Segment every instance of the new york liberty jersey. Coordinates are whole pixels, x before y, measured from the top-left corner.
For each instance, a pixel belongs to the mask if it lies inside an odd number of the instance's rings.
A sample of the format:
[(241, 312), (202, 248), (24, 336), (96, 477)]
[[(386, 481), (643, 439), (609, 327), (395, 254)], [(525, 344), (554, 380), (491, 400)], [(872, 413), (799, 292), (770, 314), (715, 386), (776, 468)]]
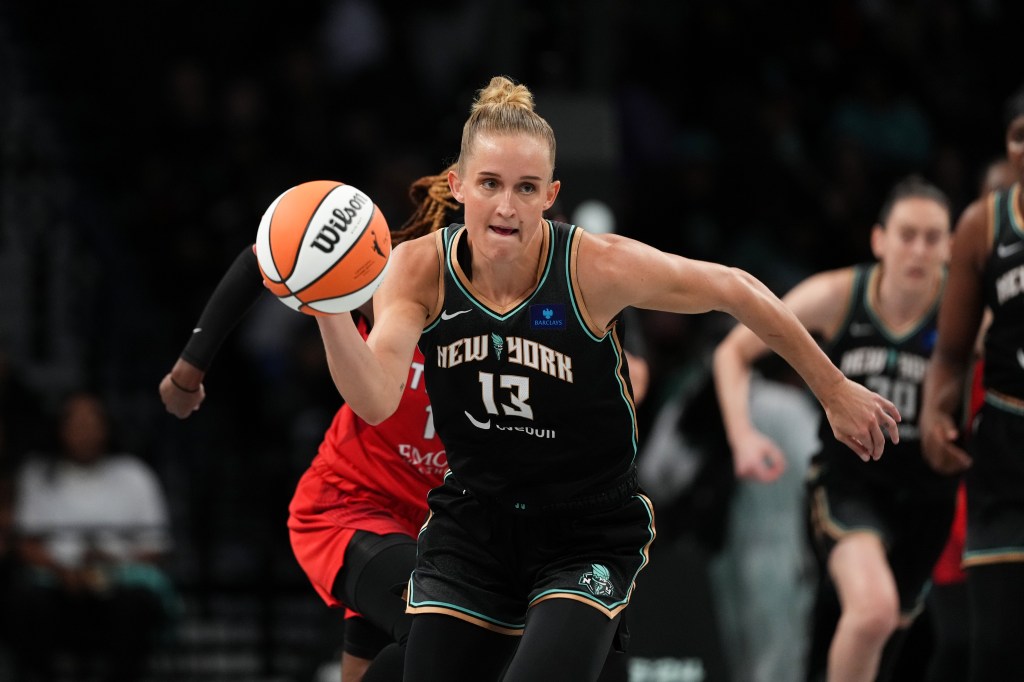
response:
[(985, 336), (984, 386), (989, 391), (996, 391), (997, 395), (988, 394), (986, 400), (995, 406), (1024, 415), (1024, 218), (1019, 209), (1020, 182), (1007, 190), (993, 193), (989, 197), (993, 228), (993, 244), (985, 270), (984, 291), (986, 304), (993, 312), (992, 323)]
[(618, 319), (607, 329), (597, 329), (590, 319), (577, 287), (575, 261), (582, 230), (575, 226), (545, 220), (537, 285), (506, 310), (494, 310), (473, 288), (464, 226), (454, 223), (437, 234), (443, 272), (443, 303), (439, 316), (427, 324), (420, 341), (435, 427), (444, 444), (451, 470), (462, 486), (478, 495), (511, 502), (513, 508), (527, 510), (601, 492), (618, 483), (633, 470), (637, 437), (635, 411)]
[(888, 443), (880, 460), (865, 463), (851, 453), (847, 446), (836, 440), (826, 419), (821, 420), (822, 457), (833, 467), (849, 470), (854, 475), (901, 487), (947, 487), (949, 479), (936, 475), (922, 456), (918, 419), (922, 401), (922, 383), (929, 358), (936, 342), (939, 295), (917, 322), (905, 332), (897, 333), (884, 322), (874, 308), (869, 294), (881, 273), (880, 264), (862, 264), (854, 267), (854, 277), (846, 318), (831, 341), (825, 345), (825, 352), (846, 377), (863, 385), (893, 402), (903, 418), (898, 425), (900, 437), (899, 444)]

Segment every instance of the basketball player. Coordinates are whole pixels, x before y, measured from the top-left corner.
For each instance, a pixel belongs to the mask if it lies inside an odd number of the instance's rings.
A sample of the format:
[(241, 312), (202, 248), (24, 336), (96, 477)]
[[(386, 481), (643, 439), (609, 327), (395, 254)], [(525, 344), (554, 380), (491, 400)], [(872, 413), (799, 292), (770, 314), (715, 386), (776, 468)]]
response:
[[(424, 359), (417, 349), (410, 366), (409, 377), (396, 414), (379, 426), (370, 426), (344, 405), (338, 410), (313, 461), (299, 483), (290, 506), (289, 527), (294, 554), (320, 596), (329, 606), (346, 608), (345, 639), (342, 656), (342, 678), (347, 682), (378, 679), (401, 680), (401, 657), (385, 657), (370, 664), (380, 650), (390, 642), (405, 640), (411, 618), (405, 614), (400, 594), (415, 562), (415, 536), (427, 515), (426, 492), (441, 483), (446, 466), (445, 450), (433, 429), (422, 374)], [(209, 299), (191, 336), (175, 365), (159, 384), (160, 395), (168, 411), (182, 419), (198, 410), (206, 395), (203, 380), (221, 343), (265, 290), (253, 248), (247, 247), (240, 253)], [(446, 173), (417, 179), (409, 190), (418, 211), (392, 236), (394, 243), (436, 230), (457, 212), (459, 205), (450, 196)], [(373, 323), (372, 305), (367, 303), (353, 314), (361, 334), (366, 335)], [(624, 676), (623, 661), (613, 655), (601, 678), (609, 681)], [(630, 355), (631, 367), (647, 368), (644, 359)], [(646, 389), (646, 372), (641, 374), (639, 394)]]
[[(848, 377), (892, 399), (901, 412), (900, 440), (881, 461), (865, 463), (852, 459), (826, 430), (821, 435), (821, 450), (814, 456), (808, 475), (815, 543), (839, 596), (842, 612), (827, 654), (829, 681), (876, 680), (884, 647), (898, 627), (906, 629), (920, 610), (930, 572), (945, 543), (954, 509), (956, 478), (934, 473), (921, 456), (917, 420), (924, 369), (934, 343), (937, 312), (949, 260), (951, 217), (948, 199), (937, 187), (913, 175), (893, 187), (872, 230), (871, 246), (878, 261), (816, 274), (794, 287), (783, 299), (810, 332), (821, 338), (830, 358)], [(747, 405), (752, 361), (769, 350), (751, 331), (738, 325), (715, 350), (714, 363), (716, 385), (737, 474), (768, 482), (780, 476), (785, 460), (779, 449), (752, 426)]]
[[(933, 584), (928, 596), (927, 608), (930, 612), (934, 641), (933, 650), (927, 666), (926, 682), (959, 682), (967, 678), (969, 655), (969, 613), (965, 574), (961, 565), (966, 529), (966, 495), (962, 477), (958, 486), (955, 515), (946, 544), (933, 570), (932, 580)], [(976, 342), (968, 404), (962, 424), (966, 430), (965, 437), (970, 436), (970, 426), (984, 402), (983, 369), (983, 353), (984, 333), (990, 319), (990, 312), (986, 309)], [(991, 192), (1008, 188), (1015, 182), (1015, 170), (1003, 156), (987, 165), (981, 179), (978, 197), (984, 197)]]
[(595, 680), (655, 537), (653, 509), (635, 483), (636, 419), (620, 338), (619, 315), (627, 305), (685, 314), (720, 309), (741, 318), (796, 367), (825, 407), (837, 435), (866, 461), (882, 455), (885, 428), (896, 441), (898, 412), (892, 403), (841, 375), (785, 306), (761, 284), (742, 271), (673, 256), (616, 234), (597, 235), (541, 217), (559, 195), (560, 183), (554, 180), (555, 136), (547, 122), (534, 111), (532, 92), (504, 77), (495, 77), (479, 93), (464, 127), (459, 159), (447, 175), (453, 196), (463, 205), (466, 224), (453, 224), (431, 236), (406, 241), (393, 251), (391, 272), (375, 295), (376, 324), (365, 341), (348, 314), (318, 317), (333, 379), (352, 410), (373, 424), (389, 419), (399, 404), (417, 343), (426, 358), (425, 374), (438, 433), (445, 444), (451, 473), (428, 497), (431, 515), (419, 536), (416, 567), (408, 585), (407, 608), (414, 615), (405, 663), (407, 680), (553, 680)]
[[(937, 471), (956, 473), (966, 471), (967, 523), (963, 563), (966, 572), (971, 620), (970, 675), (972, 682), (1024, 678), (1024, 663), (1018, 647), (1024, 636), (1024, 504), (1024, 336), (1024, 96), (1023, 87), (1008, 98), (1005, 107), (1006, 156), (1015, 172), (1015, 183), (1007, 189), (986, 195), (968, 206), (958, 220), (946, 296), (939, 314), (938, 341), (926, 378), (921, 426), (925, 457)], [(985, 334), (983, 381), (985, 400), (974, 423), (968, 452), (961, 447), (959, 422), (979, 328), (986, 306), (991, 312), (991, 321)]]
[[(369, 663), (386, 644), (405, 638), (410, 622), (399, 594), (414, 565), (416, 533), (426, 517), (426, 493), (440, 482), (447, 467), (444, 447), (431, 426), (429, 405), (422, 378), (423, 356), (416, 351), (409, 364), (408, 379), (396, 414), (383, 425), (369, 426), (344, 405), (338, 410), (310, 467), (301, 478), (289, 508), (288, 526), (294, 554), (319, 595), (330, 607), (346, 607), (345, 640), (342, 657), (343, 680), (401, 679), (401, 660), (382, 661), (368, 674)], [(168, 411), (183, 419), (199, 408), (206, 395), (202, 380), (223, 340), (260, 295), (265, 291), (253, 248), (247, 246), (229, 268), (206, 305), (193, 332), (175, 365), (159, 384), (160, 395)], [(433, 231), (444, 224), (459, 206), (447, 193), (447, 173), (419, 179), (410, 189), (415, 202), (431, 194), (431, 212), (418, 210), (393, 237), (396, 242)], [(361, 334), (367, 334), (373, 322), (372, 305), (367, 303), (353, 314)]]

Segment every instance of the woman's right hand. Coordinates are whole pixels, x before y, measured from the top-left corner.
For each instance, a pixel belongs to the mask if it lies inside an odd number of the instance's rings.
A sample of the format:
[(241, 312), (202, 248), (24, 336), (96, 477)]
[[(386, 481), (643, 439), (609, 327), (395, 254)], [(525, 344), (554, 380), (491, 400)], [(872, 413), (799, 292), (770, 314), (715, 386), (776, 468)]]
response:
[(892, 443), (899, 443), (898, 423), (901, 419), (899, 412), (892, 402), (862, 385), (844, 377), (825, 396), (819, 397), (835, 437), (853, 450), (863, 461), (876, 460), (882, 456), (887, 435)]
[(202, 383), (203, 372), (186, 361), (179, 359), (169, 373), (162, 378), (159, 387), (160, 397), (167, 411), (180, 419), (185, 419), (198, 409), (205, 398), (205, 389)]
[(739, 478), (754, 480), (766, 483), (774, 481), (785, 472), (787, 463), (784, 454), (772, 440), (757, 430), (752, 430), (734, 444), (732, 449), (735, 475)]

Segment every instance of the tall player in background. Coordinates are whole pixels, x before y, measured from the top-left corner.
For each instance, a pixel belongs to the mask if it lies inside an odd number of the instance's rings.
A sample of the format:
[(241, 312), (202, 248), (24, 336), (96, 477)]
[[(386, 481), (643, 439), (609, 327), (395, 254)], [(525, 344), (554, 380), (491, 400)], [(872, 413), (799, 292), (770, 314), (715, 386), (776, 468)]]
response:
[[(898, 628), (906, 628), (922, 606), (925, 586), (945, 541), (953, 514), (956, 479), (934, 473), (922, 459), (917, 422), (921, 383), (935, 337), (936, 317), (949, 255), (951, 218), (948, 199), (936, 186), (912, 176), (893, 186), (870, 236), (876, 262), (815, 274), (794, 287), (783, 299), (811, 333), (821, 338), (831, 360), (850, 378), (892, 399), (901, 411), (900, 442), (887, 447), (887, 456), (875, 463), (855, 461), (829, 433), (823, 419), (822, 450), (813, 458), (808, 478), (816, 548), (837, 591), (842, 611), (829, 647), (827, 673), (829, 682), (874, 681), (882, 666), (883, 650)], [(786, 460), (776, 445), (753, 427), (748, 406), (752, 362), (770, 349), (748, 329), (738, 325), (715, 350), (714, 363), (715, 380), (737, 475), (770, 482), (781, 474)], [(885, 661), (895, 657), (895, 643)]]
[(574, 680), (595, 680), (654, 539), (653, 510), (635, 482), (636, 416), (621, 346), (619, 316), (628, 305), (685, 314), (717, 309), (732, 313), (765, 337), (801, 374), (825, 406), (836, 434), (865, 460), (882, 456), (884, 427), (898, 441), (893, 403), (844, 378), (784, 305), (761, 284), (742, 271), (670, 255), (620, 235), (591, 235), (570, 225), (542, 219), (559, 194), (560, 182), (554, 180), (555, 136), (549, 124), (535, 112), (532, 92), (504, 77), (495, 77), (478, 94), (464, 127), (459, 159), (448, 176), (453, 196), (464, 205), (465, 225), (453, 224), (433, 236), (406, 241), (392, 252), (391, 272), (375, 295), (376, 325), (364, 340), (347, 314), (318, 317), (334, 382), (352, 409), (371, 422), (386, 421), (398, 406), (417, 343), (423, 350), (436, 427), (445, 444), (452, 473), (429, 496), (431, 515), (419, 536), (417, 562), (406, 599), (414, 616), (405, 663), (409, 680)]
[[(961, 565), (966, 529), (966, 493), (962, 478), (958, 487), (955, 516), (946, 545), (933, 571), (933, 586), (929, 593), (927, 605), (930, 615), (933, 637), (932, 653), (927, 667), (926, 682), (960, 682), (967, 678), (969, 655), (969, 612), (965, 573)], [(977, 340), (967, 407), (962, 425), (965, 431), (965, 440), (969, 439), (971, 425), (984, 402), (983, 371), (983, 351), (984, 333), (990, 320), (991, 311), (986, 310)], [(1010, 187), (1015, 182), (1015, 172), (1009, 161), (1002, 157), (987, 166), (980, 182), (979, 197), (986, 197), (989, 193)]]
[[(967, 576), (970, 617), (970, 681), (1024, 679), (1024, 661), (1019, 650), (1024, 634), (1024, 510), (1024, 294), (1024, 87), (1009, 96), (1004, 109), (1006, 157), (1015, 171), (1015, 183), (1008, 189), (991, 193), (969, 205), (958, 220), (946, 296), (940, 312), (938, 341), (927, 373), (921, 423), (925, 457), (938, 472), (965, 473), (967, 522), (963, 563)], [(963, 447), (960, 425), (966, 385), (970, 381), (975, 345), (986, 307), (991, 311), (991, 320), (984, 337), (983, 404), (975, 420), (967, 451)]]
[[(313, 461), (299, 483), (289, 509), (290, 537), (295, 556), (326, 605), (346, 608), (341, 677), (347, 682), (402, 679), (401, 659), (385, 657), (370, 664), (384, 646), (407, 637), (411, 617), (406, 615), (400, 593), (414, 565), (416, 535), (427, 515), (427, 491), (440, 484), (447, 466), (444, 447), (434, 431), (423, 379), (423, 356), (417, 349), (410, 366), (408, 379), (396, 414), (378, 426), (369, 425), (344, 405), (338, 410)], [(163, 379), (158, 390), (168, 411), (183, 420), (199, 408), (205, 397), (203, 379), (223, 341), (265, 290), (253, 248), (244, 248), (209, 298), (191, 337), (171, 370)], [(420, 178), (410, 186), (410, 197), (418, 209), (392, 237), (395, 243), (437, 230), (461, 210), (450, 194), (446, 173)], [(372, 301), (352, 313), (364, 337), (373, 325)], [(624, 679), (623, 660), (613, 656), (601, 680)], [(631, 376), (640, 398), (646, 391), (646, 371)], [(646, 370), (646, 361), (630, 355), (630, 365)]]

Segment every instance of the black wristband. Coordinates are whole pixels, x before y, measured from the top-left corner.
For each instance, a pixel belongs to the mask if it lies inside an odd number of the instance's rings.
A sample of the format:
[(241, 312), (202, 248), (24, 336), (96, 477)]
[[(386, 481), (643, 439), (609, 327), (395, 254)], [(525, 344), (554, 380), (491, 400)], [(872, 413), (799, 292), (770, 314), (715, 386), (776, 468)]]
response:
[(185, 387), (180, 384), (170, 375), (168, 375), (172, 384), (179, 390), (188, 393), (196, 393), (200, 390), (198, 387), (194, 389), (189, 389)]

